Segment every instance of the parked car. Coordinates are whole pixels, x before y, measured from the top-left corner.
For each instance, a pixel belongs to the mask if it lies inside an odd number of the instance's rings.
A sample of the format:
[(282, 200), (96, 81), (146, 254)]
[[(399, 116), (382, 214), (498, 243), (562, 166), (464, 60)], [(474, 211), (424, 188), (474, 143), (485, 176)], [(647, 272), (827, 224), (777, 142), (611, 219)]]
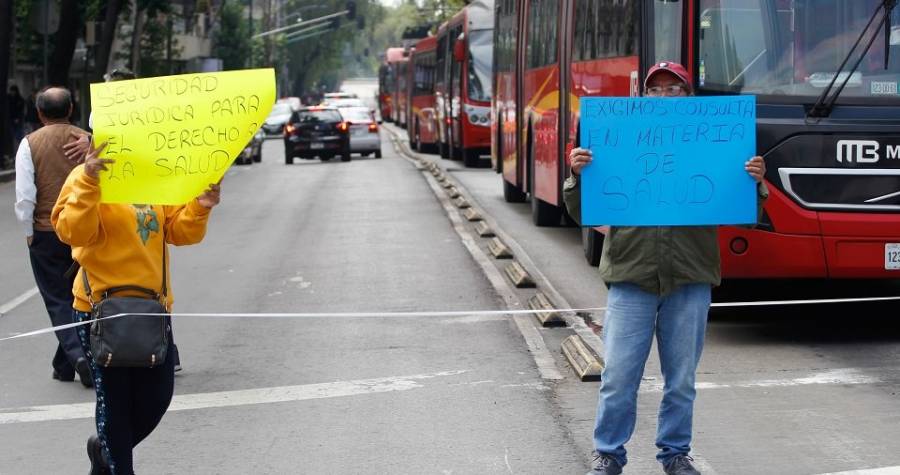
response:
[(326, 162), (335, 156), (340, 155), (342, 161), (351, 161), (349, 124), (345, 121), (337, 108), (320, 106), (303, 108), (292, 114), (284, 129), (285, 159), (286, 164), (292, 164), (295, 157), (310, 159), (317, 157)]
[(254, 162), (261, 163), (262, 155), (262, 148), (265, 138), (265, 134), (260, 127), (254, 135), (237, 158), (236, 158), (235, 163), (239, 165), (248, 165)]
[(280, 104), (285, 103), (290, 105), (293, 111), (296, 111), (303, 107), (302, 100), (298, 97), (282, 97), (277, 100), (275, 104)]
[(350, 146), (351, 153), (359, 153), (364, 157), (374, 153), (375, 158), (382, 158), (380, 134), (378, 125), (371, 110), (366, 107), (349, 107), (339, 109), (344, 121), (349, 124)]
[(285, 125), (291, 117), (291, 115), (294, 111), (290, 103), (276, 103), (273, 107), (269, 115), (266, 119), (262, 127), (262, 128), (267, 135), (278, 135), (282, 134)]

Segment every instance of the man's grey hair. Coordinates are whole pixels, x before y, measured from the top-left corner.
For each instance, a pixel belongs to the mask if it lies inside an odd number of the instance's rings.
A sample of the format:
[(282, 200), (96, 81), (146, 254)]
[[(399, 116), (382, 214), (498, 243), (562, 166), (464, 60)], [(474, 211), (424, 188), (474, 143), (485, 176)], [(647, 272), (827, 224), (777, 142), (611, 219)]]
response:
[(71, 113), (72, 107), (72, 98), (70, 93), (67, 89), (59, 87), (50, 87), (41, 91), (36, 98), (36, 107), (46, 119), (67, 119)]

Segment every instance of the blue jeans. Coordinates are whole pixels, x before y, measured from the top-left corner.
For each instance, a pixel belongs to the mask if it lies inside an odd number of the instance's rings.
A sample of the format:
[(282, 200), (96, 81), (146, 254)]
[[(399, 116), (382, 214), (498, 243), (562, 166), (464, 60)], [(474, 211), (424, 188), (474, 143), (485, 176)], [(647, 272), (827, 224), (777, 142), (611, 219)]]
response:
[(657, 459), (663, 464), (676, 455), (689, 453), (692, 431), (693, 404), (696, 393), (694, 385), (696, 369), (702, 352), (708, 312), (711, 299), (711, 286), (707, 284), (682, 285), (666, 297), (646, 292), (636, 285), (627, 283), (615, 283), (610, 286), (603, 335), (606, 365), (602, 377), (594, 435), (595, 450), (613, 456), (624, 466), (627, 462), (625, 445), (632, 435), (636, 419), (637, 396), (654, 335), (656, 336), (662, 373), (665, 381), (663, 398), (660, 406), (656, 442), (659, 449)]

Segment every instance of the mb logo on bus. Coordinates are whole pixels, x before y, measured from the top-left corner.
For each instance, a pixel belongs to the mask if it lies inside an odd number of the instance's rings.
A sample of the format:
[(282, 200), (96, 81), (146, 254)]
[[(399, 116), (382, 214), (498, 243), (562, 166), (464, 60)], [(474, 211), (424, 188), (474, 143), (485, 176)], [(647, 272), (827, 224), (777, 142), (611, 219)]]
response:
[[(871, 140), (841, 140), (837, 142), (837, 161), (840, 163), (876, 163), (881, 159), (880, 145), (877, 141)], [(900, 159), (900, 145), (888, 145), (886, 148), (886, 159)]]

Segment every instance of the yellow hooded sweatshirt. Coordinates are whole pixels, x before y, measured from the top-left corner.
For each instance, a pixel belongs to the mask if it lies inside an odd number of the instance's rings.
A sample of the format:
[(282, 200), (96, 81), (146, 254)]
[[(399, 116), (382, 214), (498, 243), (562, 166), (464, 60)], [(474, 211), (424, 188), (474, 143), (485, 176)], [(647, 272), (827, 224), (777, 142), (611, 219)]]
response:
[[(163, 230), (167, 243), (179, 246), (199, 243), (204, 238), (211, 209), (199, 204), (196, 199), (186, 205), (176, 206), (111, 204), (100, 203), (101, 193), (99, 180), (85, 174), (84, 166), (80, 165), (73, 170), (63, 186), (51, 216), (51, 221), (60, 239), (72, 247), (73, 258), (82, 265), (73, 287), (74, 309), (90, 313), (91, 305), (83, 286), (81, 274), (87, 270), (94, 302), (99, 302), (105, 290), (114, 287), (134, 285), (162, 293)], [(167, 282), (168, 294), (167, 308), (171, 308), (172, 298), (171, 286)]]

